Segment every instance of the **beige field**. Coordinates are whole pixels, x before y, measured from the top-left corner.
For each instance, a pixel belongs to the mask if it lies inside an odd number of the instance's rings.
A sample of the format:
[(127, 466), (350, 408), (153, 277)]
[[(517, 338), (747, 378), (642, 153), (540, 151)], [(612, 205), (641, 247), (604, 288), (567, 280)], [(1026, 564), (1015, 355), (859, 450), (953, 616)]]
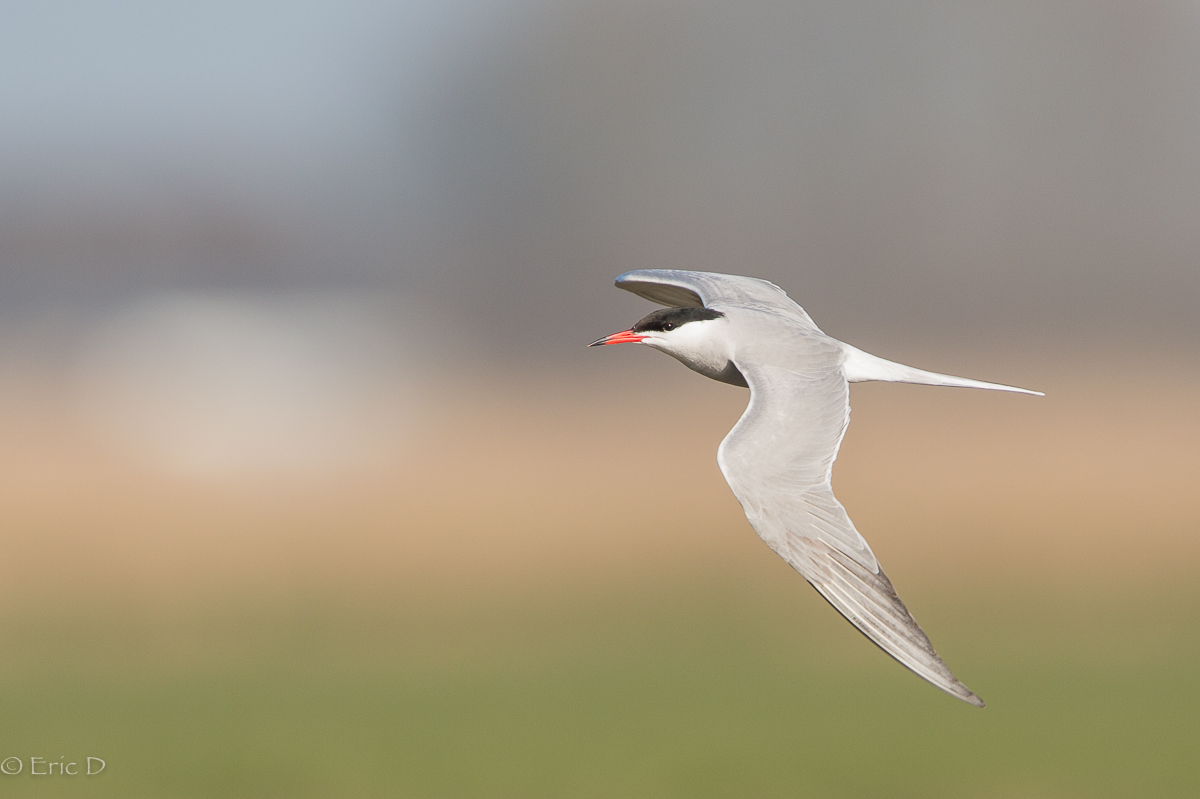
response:
[[(5, 517), (1, 593), (6, 607), (115, 600), (155, 606), (320, 589), (341, 596), (457, 599), (546, 589), (603, 592), (625, 579), (667, 580), (716, 568), (756, 573), (779, 566), (750, 530), (714, 463), (716, 446), (744, 407), (745, 392), (702, 380), (663, 360), (595, 377), (521, 380), (483, 373), (427, 379), (399, 437), (381, 434), (378, 452), (357, 466), (311, 477), (194, 481), (162, 473), (88, 436), (51, 379), (10, 374), (0, 416), (0, 503)], [(835, 471), (835, 489), (897, 583), (1000, 588), (1034, 583), (1091, 590), (1103, 583), (1148, 590), (1160, 582), (1193, 579), (1189, 563), (1200, 551), (1200, 372), (1170, 360), (1147, 362), (1098, 354), (1047, 361), (960, 363), (932, 354), (921, 363), (1044, 389), (1047, 397), (877, 384), (854, 386), (852, 423)]]

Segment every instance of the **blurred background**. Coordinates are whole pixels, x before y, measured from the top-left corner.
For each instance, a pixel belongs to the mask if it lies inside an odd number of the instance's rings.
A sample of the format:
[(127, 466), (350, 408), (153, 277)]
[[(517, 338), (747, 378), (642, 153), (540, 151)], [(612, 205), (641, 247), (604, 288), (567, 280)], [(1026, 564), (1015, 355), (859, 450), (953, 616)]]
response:
[[(112, 2), (0, 3), (0, 726), (0, 757), (21, 759), (0, 781), (11, 796), (716, 796), (1179, 797), (1200, 794), (1200, 586), (1194, 565), (1200, 553), (1200, 8), (1194, 3), (748, 3), (503, 0)], [(715, 466), (715, 451), (747, 397), (640, 348), (584, 349), (652, 309), (610, 285), (620, 271), (660, 267), (735, 272), (778, 282), (832, 335), (904, 364), (1045, 390), (1045, 399), (910, 386), (856, 384), (853, 421), (834, 475), (837, 492), (946, 661), (990, 706), (980, 712), (929, 687), (868, 644), (754, 536)], [(108, 764), (99, 776), (31, 776), (31, 758), (81, 763), (90, 755)]]

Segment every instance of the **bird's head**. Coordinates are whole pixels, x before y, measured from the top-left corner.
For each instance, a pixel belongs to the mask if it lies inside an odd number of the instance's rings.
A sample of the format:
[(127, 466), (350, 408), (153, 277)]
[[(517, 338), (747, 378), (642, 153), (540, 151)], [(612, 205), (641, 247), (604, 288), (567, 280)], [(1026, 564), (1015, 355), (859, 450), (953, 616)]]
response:
[(711, 347), (715, 326), (725, 316), (722, 312), (706, 308), (682, 307), (671, 307), (655, 311), (640, 320), (629, 329), (608, 336), (591, 343), (590, 347), (622, 343), (642, 343), (683, 359), (689, 355)]

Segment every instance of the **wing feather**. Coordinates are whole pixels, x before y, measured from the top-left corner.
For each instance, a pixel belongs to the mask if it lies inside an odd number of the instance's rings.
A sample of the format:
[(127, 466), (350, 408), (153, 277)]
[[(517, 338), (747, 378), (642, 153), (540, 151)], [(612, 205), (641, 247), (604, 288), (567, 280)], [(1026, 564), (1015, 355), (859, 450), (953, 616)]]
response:
[(784, 348), (795, 362), (781, 366), (734, 360), (750, 386), (751, 398), (747, 409), (718, 451), (718, 463), (753, 527), (770, 547), (803, 576), (837, 610), (874, 643), (913, 672), (956, 697), (982, 708), (982, 700), (955, 678), (897, 594), (864, 538), (860, 535), (831, 489), (832, 467), (849, 419), (848, 383), (842, 370), (842, 351), (835, 340), (804, 335), (788, 341)]
[(680, 270), (634, 270), (618, 276), (614, 285), (658, 304), (677, 307), (707, 307), (711, 308), (734, 307), (741, 309), (762, 311), (785, 316), (809, 330), (820, 332), (808, 314), (779, 287), (765, 280), (742, 276)]

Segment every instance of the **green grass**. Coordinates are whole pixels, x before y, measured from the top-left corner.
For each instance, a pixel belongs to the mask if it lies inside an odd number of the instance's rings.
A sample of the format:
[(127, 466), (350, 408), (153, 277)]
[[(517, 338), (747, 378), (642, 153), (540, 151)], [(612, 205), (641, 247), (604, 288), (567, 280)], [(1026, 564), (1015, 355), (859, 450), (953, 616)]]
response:
[[(958, 674), (990, 703), (980, 711), (930, 688), (869, 645), (796, 580), (779, 585), (686, 587), (606, 597), (463, 603), (453, 611), (363, 610), (313, 599), (293, 605), (158, 616), (78, 611), (7, 620), (0, 632), (0, 757), (24, 757), (25, 774), (0, 777), (4, 796), (237, 797), (1099, 797), (1200, 796), (1200, 597), (1162, 603), (1112, 596), (1101, 606), (1056, 596), (975, 597), (973, 607), (951, 605), (946, 597), (917, 597), (917, 614)], [(28, 757), (81, 759), (90, 754), (108, 761), (100, 777), (29, 777)]]

